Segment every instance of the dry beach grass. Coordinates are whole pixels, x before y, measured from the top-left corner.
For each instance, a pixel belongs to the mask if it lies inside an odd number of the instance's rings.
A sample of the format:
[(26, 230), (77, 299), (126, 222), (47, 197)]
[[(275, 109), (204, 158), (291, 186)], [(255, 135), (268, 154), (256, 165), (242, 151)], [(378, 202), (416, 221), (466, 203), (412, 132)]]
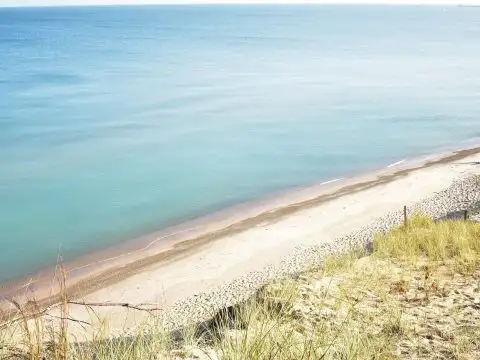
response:
[[(280, 359), (479, 359), (480, 352), (480, 224), (471, 221), (449, 220), (435, 222), (426, 216), (416, 215), (411, 218), (406, 226), (399, 226), (375, 237), (372, 251), (367, 254), (362, 250), (352, 250), (345, 254), (326, 259), (321, 267), (310, 270), (290, 279), (270, 284), (260, 289), (255, 296), (217, 314), (207, 323), (188, 326), (174, 333), (166, 332), (154, 316), (131, 335), (106, 341), (99, 327), (90, 342), (78, 344), (66, 342), (66, 330), (69, 320), (39, 318), (35, 321), (16, 323), (17, 336), (13, 337), (5, 330), (0, 341), (2, 348), (2, 358), (53, 359)], [(69, 307), (66, 298), (63, 306)]]

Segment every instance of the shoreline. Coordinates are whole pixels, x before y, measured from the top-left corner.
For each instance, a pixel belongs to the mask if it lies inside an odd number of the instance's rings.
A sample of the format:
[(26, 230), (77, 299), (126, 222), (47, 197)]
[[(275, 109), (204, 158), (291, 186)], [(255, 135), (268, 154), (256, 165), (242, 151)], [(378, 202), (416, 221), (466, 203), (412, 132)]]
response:
[[(300, 242), (280, 259), (254, 271), (245, 271), (239, 276), (230, 281), (181, 299), (161, 313), (162, 325), (174, 330), (189, 326), (194, 318), (194, 323), (207, 324), (218, 314), (255, 296), (266, 285), (288, 279), (296, 279), (304, 273), (322, 266), (324, 259), (333, 256), (339, 256), (353, 249), (360, 248), (369, 249), (376, 234), (386, 233), (393, 227), (403, 224), (404, 218), (404, 209), (396, 206), (369, 218), (364, 216), (362, 221), (352, 221), (346, 221), (341, 230), (334, 237), (323, 234), (313, 241)], [(465, 210), (471, 210), (472, 220), (480, 222), (480, 153), (469, 157), (472, 163), (449, 163), (430, 169), (431, 174), (440, 175), (444, 180), (431, 185), (436, 189), (428, 194), (410, 194), (398, 204), (407, 204), (407, 217), (418, 212), (436, 220), (457, 218), (463, 220)], [(426, 180), (430, 176), (420, 170), (416, 176), (412, 175), (389, 184), (368, 190), (363, 195), (376, 192), (380, 198), (385, 196), (385, 189), (393, 189), (401, 187), (412, 180)], [(375, 207), (385, 210), (381, 200), (374, 199)], [(449, 177), (461, 167), (465, 168), (471, 166), (465, 170), (461, 170), (459, 176)], [(365, 198), (361, 193), (345, 197)], [(367, 209), (360, 210), (363, 214), (369, 210), (376, 211), (367, 204)], [(342, 198), (331, 203), (336, 201), (342, 203)], [(443, 182), (444, 186), (437, 187)], [(451, 175), (445, 174), (450, 171)], [(450, 168), (447, 172), (446, 166)]]
[[(377, 170), (350, 177), (335, 179), (292, 189), (281, 194), (277, 194), (261, 199), (233, 206), (163, 230), (125, 242), (119, 245), (101, 250), (66, 263), (67, 289), (72, 297), (84, 296), (108, 287), (146, 271), (150, 268), (168, 265), (191, 255), (220, 239), (235, 235), (264, 223), (272, 224), (303, 210), (313, 208), (329, 201), (386, 184), (419, 170), (456, 161), (480, 153), (480, 147), (476, 146), (455, 151), (451, 150), (433, 155), (425, 155), (411, 159), (403, 159)], [(44, 307), (55, 303), (55, 287), (52, 281), (54, 269), (41, 270), (35, 277), (26, 277), (11, 280), (0, 287), (0, 296), (4, 299), (14, 298), (22, 303), (34, 298)], [(1, 310), (4, 301), (0, 301)]]

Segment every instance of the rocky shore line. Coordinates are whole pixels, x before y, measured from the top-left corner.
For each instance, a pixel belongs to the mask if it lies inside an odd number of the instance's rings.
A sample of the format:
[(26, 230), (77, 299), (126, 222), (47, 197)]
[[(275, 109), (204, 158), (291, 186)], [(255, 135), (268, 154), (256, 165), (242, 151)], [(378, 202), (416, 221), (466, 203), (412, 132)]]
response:
[[(162, 315), (162, 322), (165, 328), (173, 330), (178, 329), (193, 323), (200, 323), (205, 322), (212, 318), (219, 312), (251, 297), (262, 287), (274, 281), (296, 276), (306, 270), (319, 267), (324, 259), (329, 256), (342, 253), (352, 248), (368, 247), (376, 233), (388, 231), (391, 227), (401, 224), (404, 220), (403, 208), (379, 218), (369, 225), (360, 228), (344, 236), (328, 242), (322, 242), (319, 238), (319, 244), (314, 246), (299, 246), (290, 254), (275, 265), (269, 265), (261, 271), (248, 273), (220, 287), (190, 297), (178, 302), (170, 309)], [(419, 211), (433, 218), (438, 219), (463, 216), (465, 210), (469, 211), (470, 218), (475, 219), (480, 215), (480, 175), (471, 175), (456, 180), (446, 189), (408, 208), (407, 216)]]

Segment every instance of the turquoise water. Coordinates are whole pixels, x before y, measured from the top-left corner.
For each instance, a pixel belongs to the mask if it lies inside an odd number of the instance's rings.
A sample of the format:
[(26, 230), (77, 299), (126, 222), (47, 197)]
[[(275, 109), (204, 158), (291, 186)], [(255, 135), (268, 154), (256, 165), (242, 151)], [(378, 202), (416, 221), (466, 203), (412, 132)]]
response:
[(214, 210), (294, 186), (332, 178), (348, 172), (382, 166), (400, 158), (433, 151), (480, 135), (479, 127), (480, 91), (480, 9), (455, 7), (333, 6), (167, 6), (159, 7), (109, 7), (0, 9), (0, 281), (55, 263), (59, 251), (66, 259)]

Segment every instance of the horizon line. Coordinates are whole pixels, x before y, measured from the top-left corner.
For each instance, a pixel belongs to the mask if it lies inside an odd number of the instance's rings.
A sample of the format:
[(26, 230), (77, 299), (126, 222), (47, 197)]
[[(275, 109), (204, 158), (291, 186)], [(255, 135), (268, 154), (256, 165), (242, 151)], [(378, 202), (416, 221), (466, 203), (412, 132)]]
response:
[(69, 3), (46, 3), (0, 4), (0, 8), (22, 8), (55, 7), (90, 7), (97, 6), (106, 7), (110, 6), (114, 7), (123, 6), (147, 6), (180, 5), (184, 6), (193, 5), (380, 5), (403, 6), (472, 6), (470, 7), (480, 6), (479, 2), (475, 0), (460, 1), (450, 0), (382, 0), (305, 0), (298, 1), (292, 0), (222, 0), (218, 1), (212, 0), (183, 0), (177, 1), (173, 0), (157, 1), (153, 0), (139, 1), (127, 0), (127, 2), (120, 2), (114, 3), (103, 0), (104, 1), (88, 3), (73, 1)]

